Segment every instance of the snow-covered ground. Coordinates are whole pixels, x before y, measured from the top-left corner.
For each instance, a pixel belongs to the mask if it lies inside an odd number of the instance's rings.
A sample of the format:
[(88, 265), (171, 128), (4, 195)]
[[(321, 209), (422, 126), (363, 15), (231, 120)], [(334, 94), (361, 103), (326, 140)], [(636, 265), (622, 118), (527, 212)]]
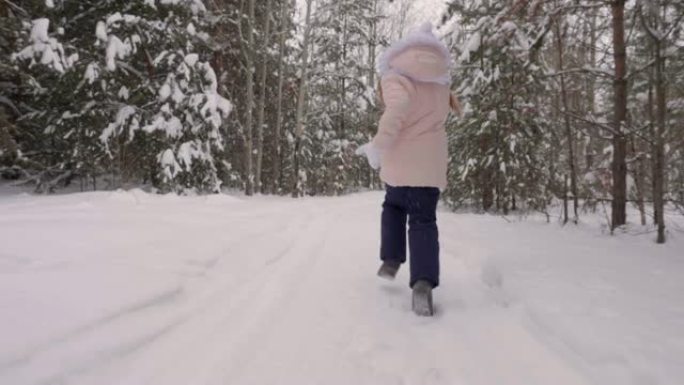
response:
[(591, 224), (562, 227), (535, 219), (509, 222), (498, 217), (440, 212), (439, 220), (442, 249), (442, 285), (435, 294), (439, 313), (432, 319), (412, 315), (405, 268), (394, 283), (376, 279), (381, 192), (366, 193), (337, 198), (245, 198), (222, 195), (199, 197), (156, 196), (136, 190), (39, 197), (17, 193), (0, 197), (0, 384), (166, 384), (447, 384), (452, 385), (681, 384), (684, 373), (684, 234), (674, 230), (665, 246), (652, 244), (653, 234), (607, 236)]

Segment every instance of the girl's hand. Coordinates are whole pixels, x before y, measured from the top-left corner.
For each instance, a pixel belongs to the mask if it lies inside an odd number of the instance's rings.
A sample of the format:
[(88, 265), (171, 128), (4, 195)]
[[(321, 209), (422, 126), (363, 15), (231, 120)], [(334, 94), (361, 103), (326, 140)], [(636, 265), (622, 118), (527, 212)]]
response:
[(366, 143), (358, 148), (355, 153), (360, 156), (366, 156), (366, 157), (371, 168), (378, 170), (381, 165), (381, 157), (379, 151), (370, 143)]
[(450, 96), (449, 102), (451, 110), (455, 113), (456, 113), (458, 117), (462, 118), (463, 116), (463, 110), (460, 102), (458, 98), (455, 94), (451, 93)]

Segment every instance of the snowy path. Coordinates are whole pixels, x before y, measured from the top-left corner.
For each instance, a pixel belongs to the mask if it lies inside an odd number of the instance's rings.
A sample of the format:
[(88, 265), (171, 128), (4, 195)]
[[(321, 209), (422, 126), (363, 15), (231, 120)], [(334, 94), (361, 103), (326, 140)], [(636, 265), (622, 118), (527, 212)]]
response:
[(442, 285), (436, 294), (438, 315), (431, 319), (413, 316), (405, 269), (392, 284), (375, 278), (380, 192), (343, 197), (296, 200), (260, 197), (249, 200), (224, 196), (187, 198), (153, 196), (137, 191), (42, 197), (12, 196), (0, 199), (0, 384), (469, 384), (676, 384), (684, 375), (684, 327), (682, 239), (658, 249), (643, 238), (628, 236), (612, 238), (598, 235), (595, 228), (565, 229), (538, 223), (509, 223), (494, 217), (441, 213), (439, 218), (442, 243)]

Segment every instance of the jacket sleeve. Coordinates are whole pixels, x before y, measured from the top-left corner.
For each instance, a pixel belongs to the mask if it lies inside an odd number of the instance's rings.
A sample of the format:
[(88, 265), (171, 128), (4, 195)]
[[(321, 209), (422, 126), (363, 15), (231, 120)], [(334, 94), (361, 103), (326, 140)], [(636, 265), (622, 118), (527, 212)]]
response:
[(388, 74), (381, 81), (381, 86), (385, 109), (379, 122), (378, 131), (372, 142), (374, 147), (381, 153), (391, 147), (397, 135), (402, 128), (406, 119), (413, 95), (415, 94), (415, 88), (409, 79), (397, 74)]

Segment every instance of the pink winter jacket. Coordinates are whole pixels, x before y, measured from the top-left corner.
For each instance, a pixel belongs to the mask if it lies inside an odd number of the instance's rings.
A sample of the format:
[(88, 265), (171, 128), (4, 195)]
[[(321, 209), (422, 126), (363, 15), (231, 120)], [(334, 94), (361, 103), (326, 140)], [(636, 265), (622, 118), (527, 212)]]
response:
[(447, 49), (431, 32), (432, 27), (426, 25), (390, 47), (380, 58), (381, 90), (385, 109), (378, 126), (378, 131), (371, 143), (381, 156), (381, 167), (380, 176), (382, 181), (392, 186), (436, 187), (443, 191), (447, 184), (447, 165), (448, 161), (447, 140), (444, 124), (450, 109), (449, 71), (450, 65), (450, 57)]

